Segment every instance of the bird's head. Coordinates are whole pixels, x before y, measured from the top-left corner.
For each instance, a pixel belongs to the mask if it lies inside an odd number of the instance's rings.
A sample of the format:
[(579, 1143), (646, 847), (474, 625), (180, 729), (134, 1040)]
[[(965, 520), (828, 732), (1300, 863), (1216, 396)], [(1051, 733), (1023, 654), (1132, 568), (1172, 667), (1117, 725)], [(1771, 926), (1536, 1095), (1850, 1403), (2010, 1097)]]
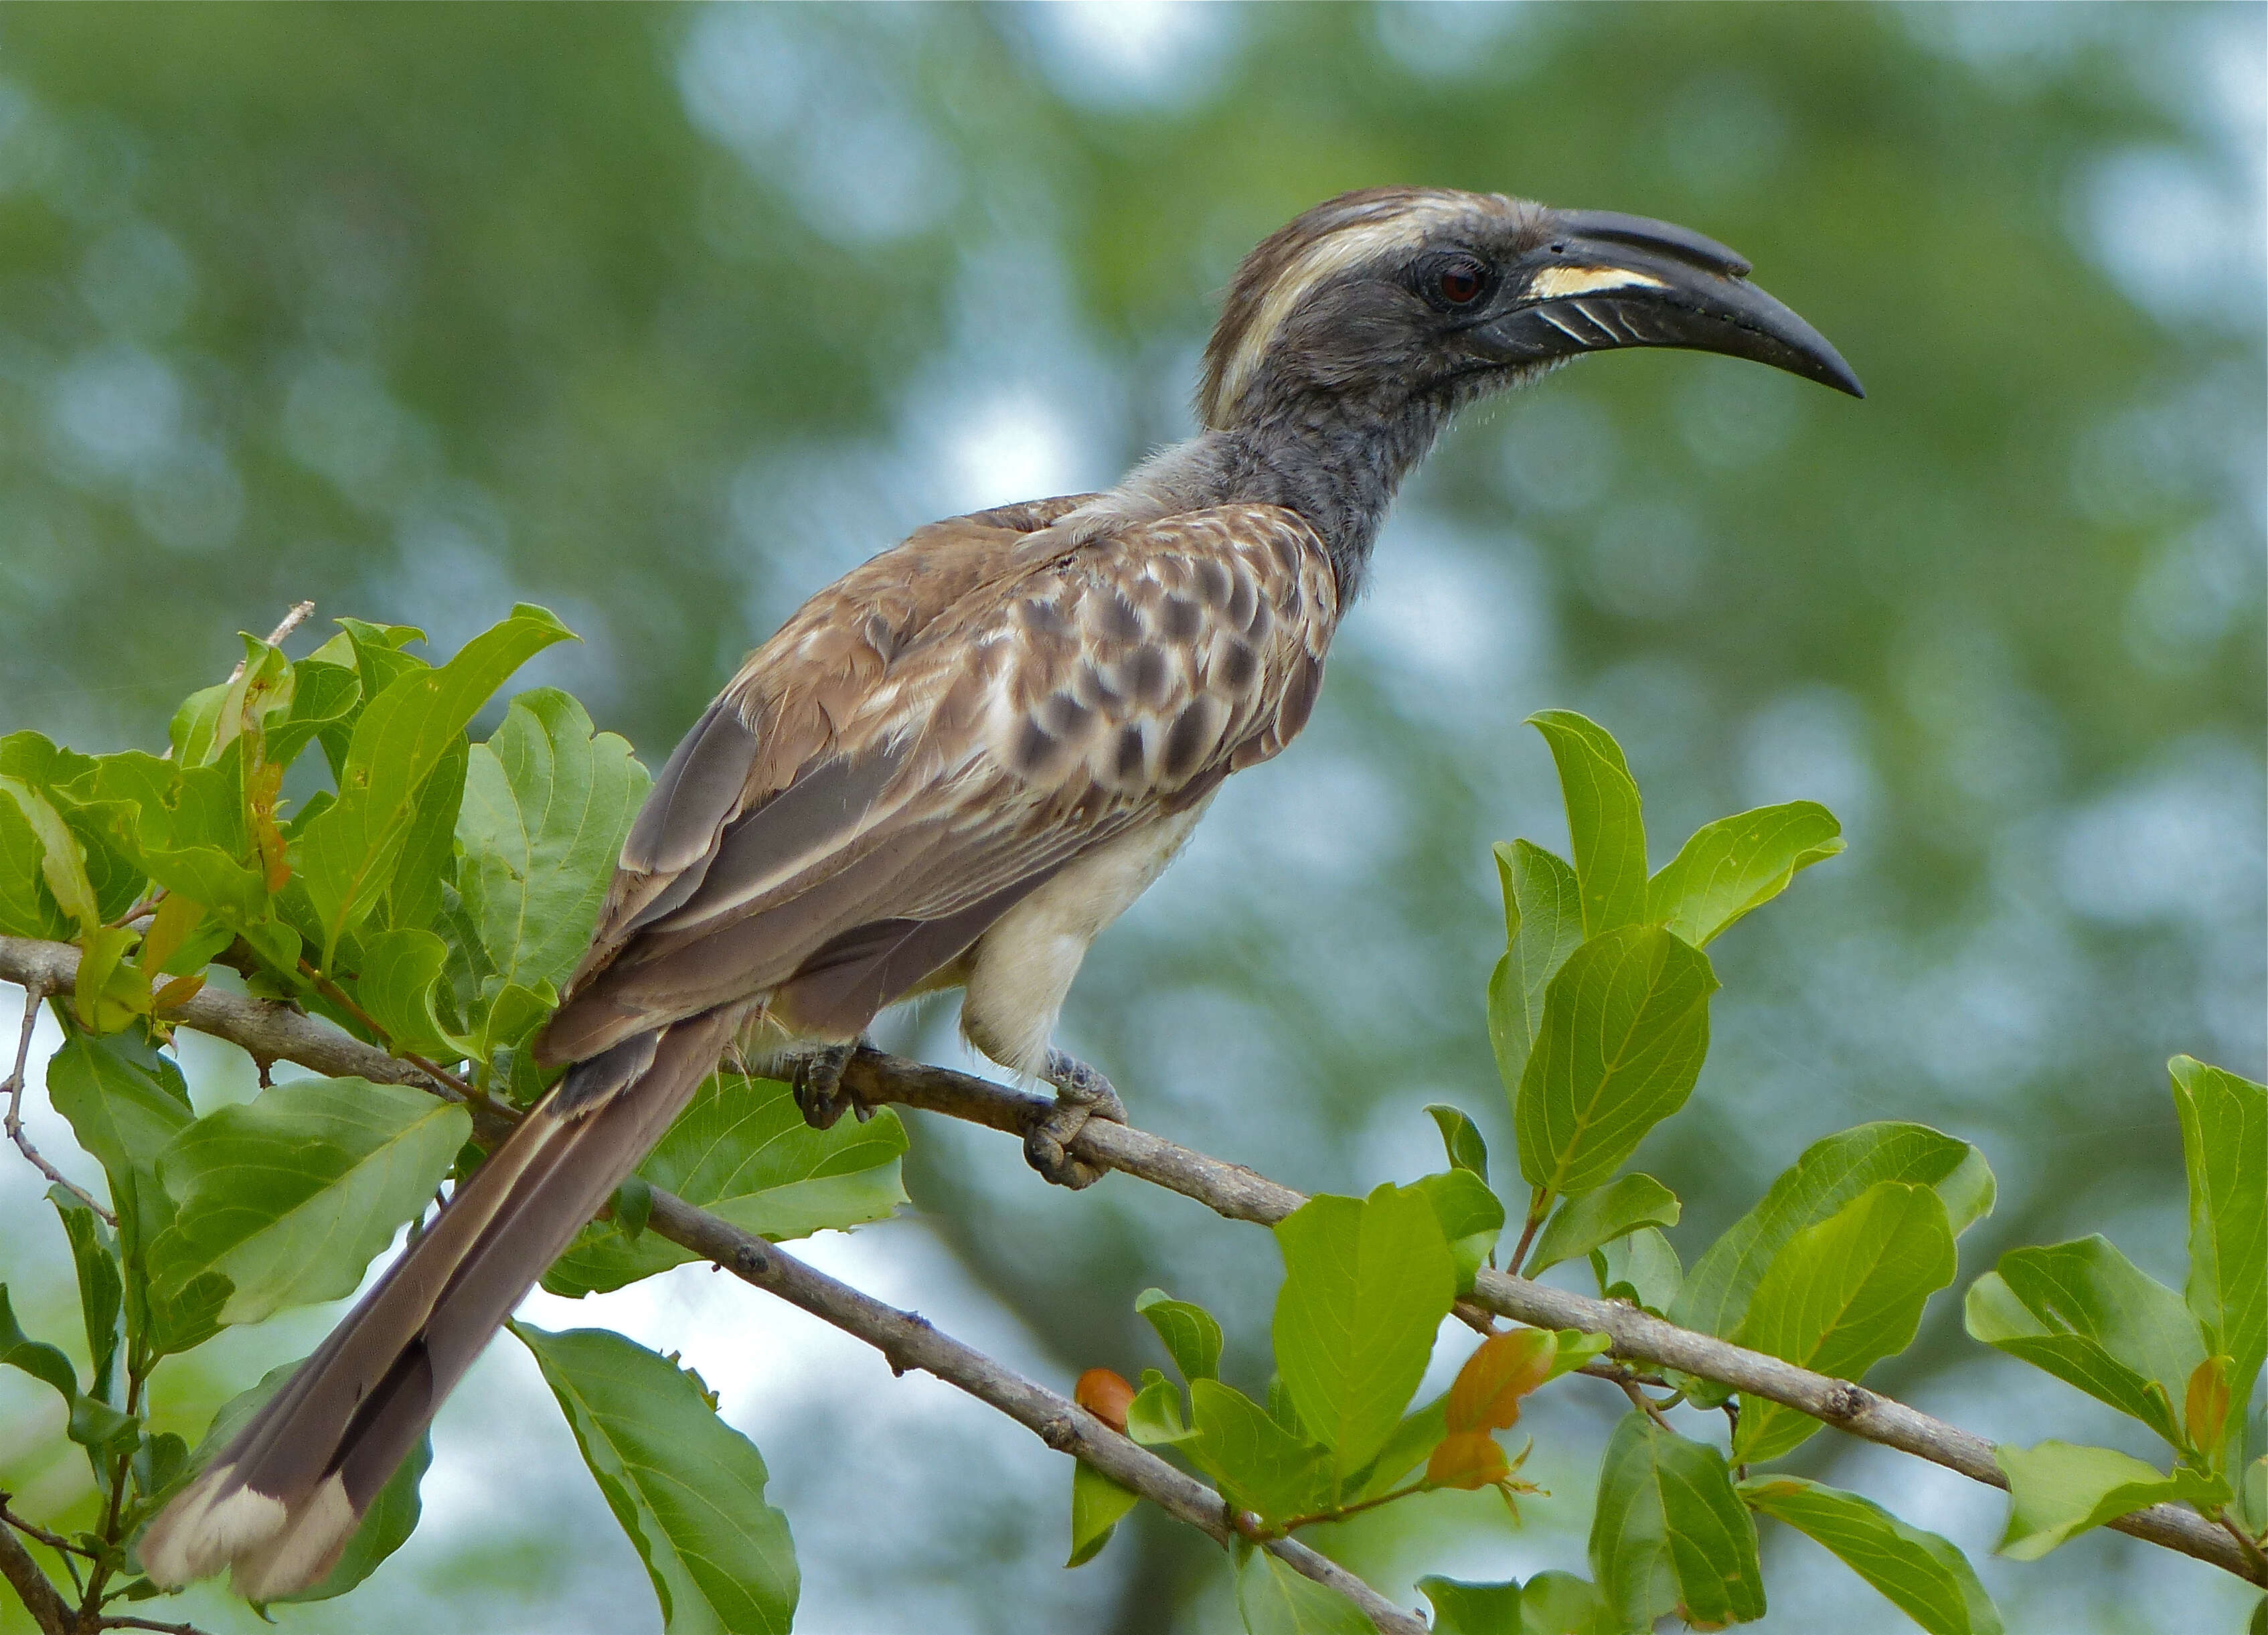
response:
[(1724, 246), (1668, 223), (1610, 212), (1553, 210), (1530, 202), (1451, 190), (1393, 188), (1350, 192), (1309, 210), (1262, 242), (1241, 263), (1207, 351), (1198, 409), (1208, 428), (1228, 431), (1322, 400), (1353, 398), (1382, 408), (1410, 401), (1447, 408), (1526, 379), (1579, 353), (1638, 345), (1716, 351), (1771, 365), (1859, 397), (1860, 383), (1834, 348), (1794, 312), (1746, 280), (1750, 264)]

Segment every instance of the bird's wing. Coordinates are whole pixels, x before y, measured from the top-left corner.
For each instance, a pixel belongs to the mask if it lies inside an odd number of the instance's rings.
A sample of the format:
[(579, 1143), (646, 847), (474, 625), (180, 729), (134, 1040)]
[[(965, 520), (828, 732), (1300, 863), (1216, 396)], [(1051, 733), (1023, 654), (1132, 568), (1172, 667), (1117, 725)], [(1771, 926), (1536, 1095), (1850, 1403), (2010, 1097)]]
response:
[(1267, 505), (1230, 505), (1128, 526), (1083, 543), (1064, 529), (912, 540), (821, 593), (758, 652), (670, 761), (631, 836), (598, 946), (545, 1037), (547, 1059), (580, 1059), (662, 1022), (763, 995), (799, 1031), (855, 1034), (875, 1011), (960, 953), (1013, 902), (1088, 847), (1204, 797), (1226, 774), (1277, 754), (1307, 720), (1337, 612), (1336, 582), (1317, 536), (1296, 513)]

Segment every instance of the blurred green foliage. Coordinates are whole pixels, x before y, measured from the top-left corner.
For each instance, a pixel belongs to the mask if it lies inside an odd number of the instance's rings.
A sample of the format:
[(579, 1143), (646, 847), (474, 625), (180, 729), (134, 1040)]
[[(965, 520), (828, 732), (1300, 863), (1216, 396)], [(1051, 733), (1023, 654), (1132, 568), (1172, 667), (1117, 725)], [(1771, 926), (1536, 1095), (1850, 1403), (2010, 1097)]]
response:
[[(1517, 723), (1538, 707), (1579, 706), (1621, 737), (1662, 835), (1762, 802), (1818, 799), (1844, 818), (1851, 854), (1723, 953), (1717, 1049), (1675, 1140), (1639, 1150), (1709, 1236), (1815, 1138), (1873, 1116), (1923, 1118), (1992, 1151), (2003, 1188), (1984, 1252), (2102, 1223), (2161, 1279), (2180, 1266), (2179, 1138), (2149, 1083), (2176, 1049), (2258, 1075), (2263, 1059), (2261, 10), (2250, 6), (1594, 6), (1080, 8), (13, 7), (0, 14), (0, 733), (32, 725), (82, 748), (158, 747), (173, 700), (212, 681), (293, 600), (428, 624), (443, 652), (529, 599), (593, 637), (534, 664), (653, 762), (752, 644), (812, 588), (931, 515), (1108, 482), (1149, 444), (1184, 433), (1196, 352), (1235, 256), (1292, 212), (1340, 188), (1399, 180), (1480, 187), (1679, 219), (1740, 247), (1867, 379), (1864, 405), (1725, 360), (1637, 353), (1585, 364), (1453, 435), (1405, 498), (1299, 753), (1229, 788), (1190, 854), (1096, 953), (1070, 1014), (1070, 1042), (1126, 1086), (1138, 1121), (1305, 1186), (1359, 1192), (1433, 1162), (1424, 1102), (1480, 1106), (1491, 1056), (1480, 984), (1496, 952), (1488, 843), (1556, 830), (1550, 762)], [(1256, 1308), (1273, 1290), (1265, 1245), (1228, 1248), (1134, 1189), (1048, 1195), (978, 1137), (919, 1131), (908, 1181), (964, 1264), (1066, 1369), (1137, 1356), (1132, 1293), (1159, 1282), (1221, 1310)], [(1002, 1602), (952, 1587), (962, 1560), (1060, 1562), (1059, 1538), (1018, 1544), (1027, 1512), (969, 1504), (905, 1547), (894, 1571), (942, 1594), (932, 1627), (1004, 1628)], [(2134, 1594), (2123, 1545), (2093, 1540), (2035, 1601), (2002, 1599), (2014, 1628), (2191, 1628), (2202, 1613)], [(1094, 1624), (1163, 1629), (1183, 1597), (1227, 1595), (1159, 1531)], [(1989, 1388), (1946, 1373), (1959, 1323), (1940, 1300), (1888, 1388), (1990, 1408)], [(767, 1440), (780, 1491), (858, 1501)], [(1519, 1567), (1575, 1563), (1581, 1543), (1538, 1537)], [(1399, 1559), (1385, 1530), (1353, 1540), (1364, 1571)], [(497, 1594), (541, 1597), (542, 1572), (497, 1572)], [(949, 1054), (945, 1015), (911, 1042)]]

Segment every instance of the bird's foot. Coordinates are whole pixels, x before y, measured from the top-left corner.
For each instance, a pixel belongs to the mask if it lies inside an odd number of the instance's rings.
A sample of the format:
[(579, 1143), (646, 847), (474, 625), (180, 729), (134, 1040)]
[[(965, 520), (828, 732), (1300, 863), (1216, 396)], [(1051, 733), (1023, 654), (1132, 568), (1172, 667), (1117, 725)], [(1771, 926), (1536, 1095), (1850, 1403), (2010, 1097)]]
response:
[(865, 1042), (861, 1041), (813, 1048), (795, 1054), (789, 1077), (793, 1099), (808, 1125), (821, 1131), (831, 1128), (846, 1110), (853, 1111), (862, 1123), (872, 1116), (872, 1109), (843, 1086), (844, 1073), (851, 1058)]
[(1058, 1092), (1054, 1108), (1036, 1120), (1025, 1133), (1027, 1161), (1048, 1182), (1075, 1189), (1091, 1185), (1104, 1173), (1101, 1168), (1068, 1153), (1067, 1145), (1092, 1117), (1123, 1124), (1127, 1120), (1123, 1104), (1107, 1078), (1086, 1064), (1060, 1051), (1050, 1050), (1043, 1076)]

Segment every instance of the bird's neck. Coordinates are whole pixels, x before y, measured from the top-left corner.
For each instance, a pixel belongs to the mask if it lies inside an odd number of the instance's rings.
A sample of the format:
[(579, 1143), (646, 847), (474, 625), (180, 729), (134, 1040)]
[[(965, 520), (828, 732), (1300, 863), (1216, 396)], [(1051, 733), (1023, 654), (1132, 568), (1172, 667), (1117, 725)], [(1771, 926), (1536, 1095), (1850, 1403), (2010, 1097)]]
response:
[(1253, 503), (1279, 505), (1299, 512), (1316, 530), (1334, 565), (1342, 608), (1351, 602), (1360, 589), (1377, 533), (1401, 482), (1430, 449), (1449, 414), (1449, 404), (1405, 399), (1390, 405), (1320, 394), (1270, 409), (1250, 423), (1207, 432), (1156, 453), (1128, 475), (1105, 503), (1116, 516), (1153, 518), (1226, 504)]

